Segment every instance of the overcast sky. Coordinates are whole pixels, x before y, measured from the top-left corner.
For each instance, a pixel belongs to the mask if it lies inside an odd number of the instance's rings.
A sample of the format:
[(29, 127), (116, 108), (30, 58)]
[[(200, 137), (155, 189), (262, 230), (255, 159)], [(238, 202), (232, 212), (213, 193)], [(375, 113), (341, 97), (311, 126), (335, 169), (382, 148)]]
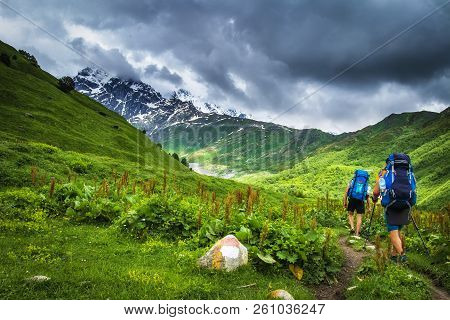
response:
[[(275, 122), (298, 128), (313, 127), (332, 132), (352, 131), (377, 122), (391, 113), (421, 110), (441, 111), (450, 104), (450, 5), (446, 6), (382, 49), (307, 99), (302, 99), (317, 90), (329, 79), (422, 18), (448, 0), (391, 0), (301, 1), (223, 0), (121, 1), (115, 0), (41, 1), (1, 0), (0, 4), (0, 39), (18, 48), (22, 48), (34, 54), (43, 68), (56, 76), (74, 75), (82, 68), (95, 63), (112, 74), (127, 78), (139, 79), (148, 83), (165, 95), (176, 88), (184, 88), (214, 103), (235, 108), (252, 114), (256, 119)], [(89, 59), (81, 57), (5, 6), (4, 2)], [(297, 106), (279, 116), (283, 111), (300, 101)]]

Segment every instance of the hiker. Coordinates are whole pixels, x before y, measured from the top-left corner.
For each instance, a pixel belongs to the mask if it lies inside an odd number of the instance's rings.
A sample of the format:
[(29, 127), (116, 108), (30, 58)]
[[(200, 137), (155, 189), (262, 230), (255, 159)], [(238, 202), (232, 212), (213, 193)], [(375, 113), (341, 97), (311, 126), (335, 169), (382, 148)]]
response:
[(386, 161), (386, 167), (380, 171), (375, 183), (372, 199), (375, 206), (381, 195), (381, 204), (384, 208), (384, 215), (388, 232), (393, 248), (391, 259), (396, 262), (406, 262), (406, 256), (404, 251), (405, 245), (402, 241), (400, 232), (403, 226), (409, 223), (412, 205), (415, 205), (417, 199), (416, 192), (416, 182), (411, 163), (410, 158), (407, 154), (398, 153), (390, 154)]
[[(350, 233), (359, 236), (361, 227), (362, 220), (362, 216), (365, 211), (365, 201), (367, 201), (368, 208), (370, 206), (368, 193), (369, 183), (369, 173), (364, 170), (356, 170), (352, 179), (347, 186), (344, 195), (343, 204), (344, 208), (348, 211), (348, 218), (351, 230), (350, 229)], [(353, 214), (355, 210), (357, 214), (356, 231), (355, 233), (354, 220)]]

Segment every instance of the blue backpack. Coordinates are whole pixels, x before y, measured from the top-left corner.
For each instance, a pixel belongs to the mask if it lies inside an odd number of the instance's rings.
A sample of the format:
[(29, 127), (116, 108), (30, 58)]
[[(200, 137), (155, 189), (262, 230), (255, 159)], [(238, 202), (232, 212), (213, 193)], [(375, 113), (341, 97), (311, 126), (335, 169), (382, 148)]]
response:
[(366, 198), (368, 190), (369, 174), (367, 171), (363, 170), (356, 170), (353, 179), (351, 180), (347, 195), (351, 199), (356, 199), (364, 201)]
[(385, 173), (380, 177), (379, 184), (382, 198), (381, 202), (382, 206), (387, 208), (390, 207), (396, 209), (403, 209), (410, 208), (415, 205), (417, 200), (416, 189), (416, 182), (411, 163), (410, 158), (407, 154), (397, 153), (389, 155), (386, 161)]

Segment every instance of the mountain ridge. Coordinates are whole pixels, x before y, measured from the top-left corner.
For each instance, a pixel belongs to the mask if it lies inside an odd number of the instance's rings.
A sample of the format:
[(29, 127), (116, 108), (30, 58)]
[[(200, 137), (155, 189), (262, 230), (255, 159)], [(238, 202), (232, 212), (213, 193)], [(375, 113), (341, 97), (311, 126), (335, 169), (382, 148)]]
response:
[[(243, 171), (261, 170), (261, 166), (257, 160), (261, 158), (266, 159), (267, 166), (272, 170), (289, 167), (323, 141), (327, 142), (332, 139), (332, 135), (316, 129), (306, 130), (299, 130), (276, 124), (254, 120), (243, 114), (232, 109), (228, 109), (228, 114), (213, 104), (203, 103), (204, 108), (200, 108), (195, 105), (195, 98), (187, 90), (177, 90), (170, 99), (165, 98), (151, 86), (138, 81), (125, 80), (110, 76), (103, 72), (89, 68), (85, 68), (74, 78), (76, 87), (78, 91), (91, 97), (122, 116), (134, 126), (142, 130), (154, 141), (162, 144), (165, 150), (178, 153), (188, 157), (195, 161), (205, 155), (205, 148), (219, 150), (220, 156), (214, 153), (206, 156), (214, 161), (209, 164), (219, 167), (224, 165), (228, 168), (228, 160), (234, 160), (229, 169)], [(245, 141), (245, 147), (225, 141)], [(260, 138), (255, 138), (249, 142), (247, 138), (250, 134)], [(265, 139), (267, 135), (271, 135), (269, 139)]]

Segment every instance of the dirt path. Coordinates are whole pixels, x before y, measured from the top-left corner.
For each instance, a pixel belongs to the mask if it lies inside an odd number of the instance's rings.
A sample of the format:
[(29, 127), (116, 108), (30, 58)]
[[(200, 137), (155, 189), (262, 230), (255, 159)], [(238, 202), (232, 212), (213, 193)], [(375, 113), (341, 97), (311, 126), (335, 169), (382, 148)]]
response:
[(432, 299), (435, 300), (449, 300), (450, 298), (448, 294), (445, 290), (440, 288), (436, 286), (432, 283), (430, 287), (431, 289), (432, 295)]
[[(338, 282), (330, 285), (324, 283), (314, 288), (316, 299), (321, 300), (340, 300), (344, 299), (344, 294), (348, 287), (356, 271), (363, 259), (369, 253), (357, 251), (347, 244), (347, 237), (344, 236), (339, 239), (339, 245), (340, 245), (344, 255), (344, 262), (341, 270), (337, 276)], [(432, 300), (449, 300), (450, 298), (447, 292), (443, 289), (431, 283), (430, 288), (432, 292)]]
[(339, 300), (344, 299), (344, 295), (345, 291), (348, 287), (351, 280), (354, 274), (361, 263), (363, 258), (368, 254), (365, 252), (361, 252), (354, 250), (351, 246), (346, 243), (347, 237), (342, 237), (339, 239), (339, 243), (343, 251), (344, 257), (344, 261), (343, 266), (341, 270), (337, 276), (338, 282), (330, 285), (326, 284), (322, 284), (315, 288), (314, 289), (316, 298), (320, 300)]

